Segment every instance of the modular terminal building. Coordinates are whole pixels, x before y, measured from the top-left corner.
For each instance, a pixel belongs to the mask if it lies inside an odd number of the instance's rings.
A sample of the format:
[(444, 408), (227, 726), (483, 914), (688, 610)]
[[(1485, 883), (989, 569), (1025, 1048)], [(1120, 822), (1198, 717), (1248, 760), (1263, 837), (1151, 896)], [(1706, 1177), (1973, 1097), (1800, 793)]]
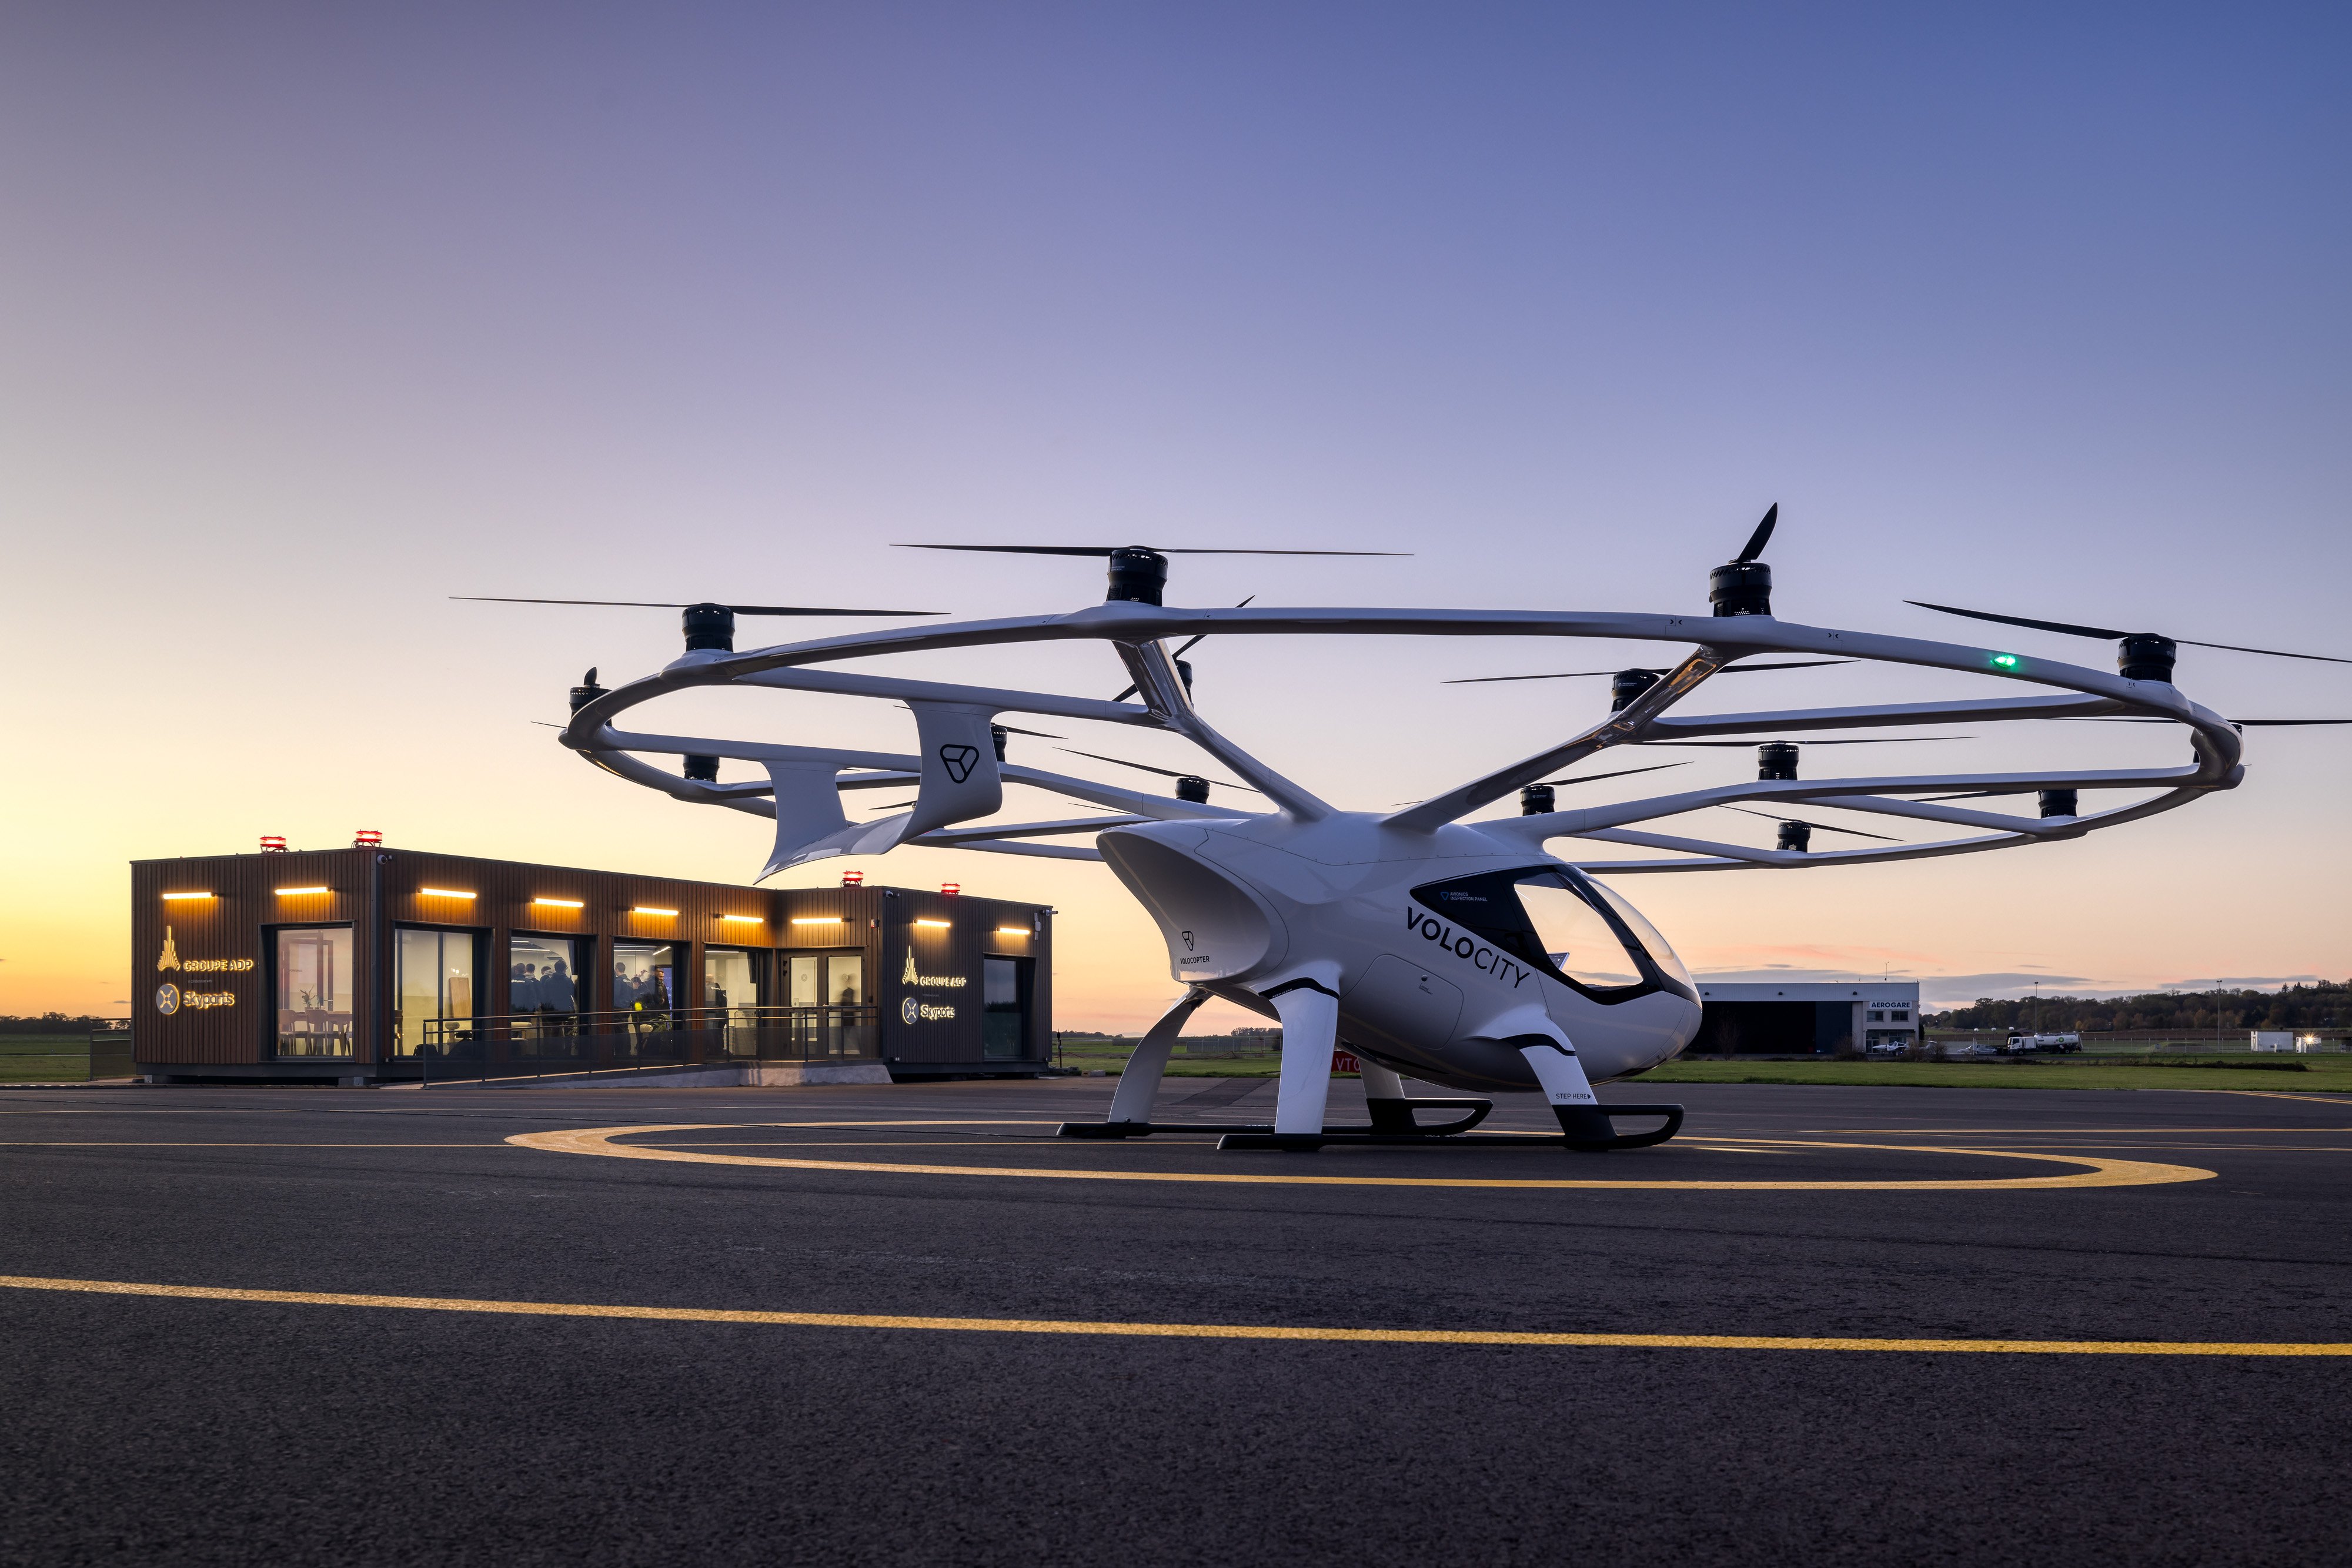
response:
[(1824, 983), (1718, 983), (1701, 979), (1697, 983), (1704, 1009), (1700, 1032), (1686, 1050), (1686, 1055), (1829, 1055), (1862, 1052), (1874, 1047), (1910, 1047), (1919, 1042), (1919, 984), (1911, 980)]
[(1048, 1064), (1051, 1036), (1051, 909), (957, 894), (866, 885), (772, 890), (426, 853), (362, 843), (348, 849), (132, 862), (133, 1058), (137, 1073), (156, 1082), (310, 1081), (352, 1083), (737, 1065), (750, 1082), (851, 1082), (972, 1074), (1034, 1076)]

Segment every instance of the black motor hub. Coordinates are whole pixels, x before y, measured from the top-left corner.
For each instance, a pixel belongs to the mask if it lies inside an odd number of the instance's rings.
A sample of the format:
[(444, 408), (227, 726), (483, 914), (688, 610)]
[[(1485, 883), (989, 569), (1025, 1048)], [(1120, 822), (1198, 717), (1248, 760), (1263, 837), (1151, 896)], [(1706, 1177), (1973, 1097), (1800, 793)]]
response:
[(1730, 562), (1712, 570), (1709, 580), (1709, 596), (1713, 616), (1771, 615), (1772, 576), (1770, 567), (1760, 559)]
[(1124, 547), (1109, 552), (1106, 601), (1126, 601), (1161, 605), (1168, 571), (1167, 557), (1147, 547)]
[(708, 601), (687, 606), (681, 615), (687, 651), (732, 651), (736, 615), (728, 606)]
[(1620, 712), (1639, 697), (1662, 677), (1658, 671), (1643, 668), (1621, 670), (1612, 677), (1611, 689), (1612, 695), (1611, 712)]
[(2153, 633), (2140, 633), (2122, 638), (2118, 645), (2117, 663), (2120, 674), (2127, 680), (2149, 680), (2168, 684), (2172, 682), (2177, 656), (2177, 643), (2171, 639)]

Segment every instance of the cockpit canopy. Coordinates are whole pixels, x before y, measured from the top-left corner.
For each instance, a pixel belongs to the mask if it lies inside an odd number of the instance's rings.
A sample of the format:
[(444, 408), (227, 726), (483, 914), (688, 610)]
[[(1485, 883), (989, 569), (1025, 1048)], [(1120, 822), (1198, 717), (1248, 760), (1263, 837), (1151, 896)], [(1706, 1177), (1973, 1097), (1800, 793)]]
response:
[(1416, 903), (1597, 1000), (1615, 1003), (1660, 988), (1697, 1000), (1696, 985), (1671, 948), (1638, 911), (1613, 893), (1569, 868), (1550, 866), (1483, 873), (1421, 885), (1412, 891)]

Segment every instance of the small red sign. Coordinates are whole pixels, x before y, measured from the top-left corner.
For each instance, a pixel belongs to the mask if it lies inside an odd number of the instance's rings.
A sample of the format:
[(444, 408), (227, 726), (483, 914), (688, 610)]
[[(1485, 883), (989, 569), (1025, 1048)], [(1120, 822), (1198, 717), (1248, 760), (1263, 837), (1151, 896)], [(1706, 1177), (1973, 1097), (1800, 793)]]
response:
[(1355, 1054), (1343, 1049), (1334, 1051), (1331, 1070), (1335, 1074), (1345, 1073), (1361, 1073), (1361, 1063)]

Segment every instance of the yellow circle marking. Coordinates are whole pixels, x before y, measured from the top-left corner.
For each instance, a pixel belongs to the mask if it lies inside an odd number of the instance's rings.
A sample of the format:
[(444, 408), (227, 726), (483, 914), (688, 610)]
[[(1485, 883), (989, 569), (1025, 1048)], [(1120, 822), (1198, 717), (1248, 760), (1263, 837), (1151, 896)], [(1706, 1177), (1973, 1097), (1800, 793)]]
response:
[(2084, 1167), (2064, 1175), (2003, 1178), (1919, 1180), (1664, 1180), (1423, 1177), (1166, 1172), (887, 1163), (711, 1154), (614, 1143), (620, 1137), (727, 1130), (743, 1125), (682, 1124), (551, 1131), (511, 1135), (505, 1142), (543, 1151), (642, 1160), (882, 1174), (1072, 1180), (1335, 1186), (1545, 1189), (1955, 1191), (2043, 1189), (2157, 1185), (2214, 1179), (2216, 1173), (2197, 1167), (2078, 1155), (1941, 1147), (1754, 1139), (1781, 1147), (1960, 1155)]

